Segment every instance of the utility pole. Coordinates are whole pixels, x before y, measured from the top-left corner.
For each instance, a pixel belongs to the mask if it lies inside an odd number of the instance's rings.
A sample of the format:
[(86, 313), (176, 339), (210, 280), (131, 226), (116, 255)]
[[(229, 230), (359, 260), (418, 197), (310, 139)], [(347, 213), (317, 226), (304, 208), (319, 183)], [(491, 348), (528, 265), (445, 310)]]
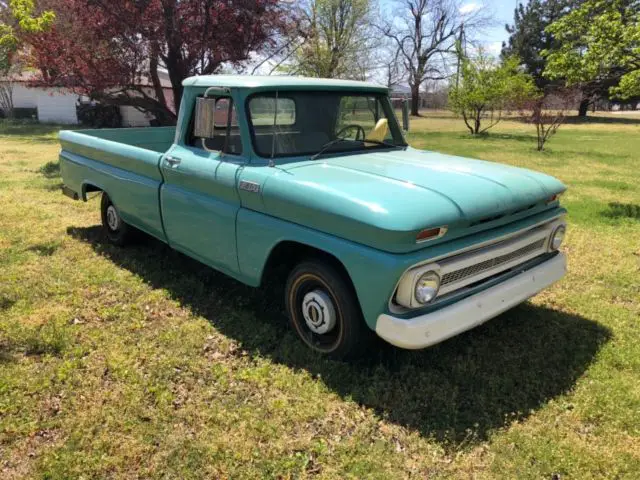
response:
[(460, 26), (460, 30), (458, 42), (457, 53), (457, 60), (456, 83), (456, 88), (458, 88), (459, 84), (460, 70), (461, 66), (461, 62), (463, 54), (462, 52), (463, 48), (463, 42), (465, 42), (464, 49), (464, 54), (466, 57), (466, 43), (464, 39), (464, 22), (462, 22)]

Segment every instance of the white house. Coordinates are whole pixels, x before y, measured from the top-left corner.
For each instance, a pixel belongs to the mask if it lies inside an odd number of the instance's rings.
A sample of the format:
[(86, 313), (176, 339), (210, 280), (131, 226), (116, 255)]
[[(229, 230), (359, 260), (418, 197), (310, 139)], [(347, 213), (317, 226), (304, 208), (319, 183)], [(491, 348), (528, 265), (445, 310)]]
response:
[[(11, 80), (12, 87), (11, 89), (14, 108), (35, 108), (37, 112), (37, 118), (39, 122), (48, 123), (73, 124), (79, 124), (76, 111), (76, 107), (80, 101), (85, 100), (78, 95), (64, 88), (36, 87), (30, 85), (34, 78), (33, 73), (25, 72)], [(153, 117), (148, 114), (143, 113), (131, 106), (120, 106), (123, 126), (127, 127), (142, 126), (149, 126)], [(173, 105), (171, 84), (166, 72), (160, 72), (160, 78), (168, 105)], [(0, 84), (7, 82), (0, 79)], [(152, 94), (152, 90), (149, 86), (149, 93)]]

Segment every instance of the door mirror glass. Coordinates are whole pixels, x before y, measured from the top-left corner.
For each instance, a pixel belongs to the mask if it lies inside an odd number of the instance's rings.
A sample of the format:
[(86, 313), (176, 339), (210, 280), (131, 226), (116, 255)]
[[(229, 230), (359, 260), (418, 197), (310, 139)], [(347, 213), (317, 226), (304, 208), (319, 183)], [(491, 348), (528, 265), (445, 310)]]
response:
[(196, 99), (195, 110), (194, 135), (201, 138), (213, 138), (215, 135), (215, 114), (216, 98), (207, 98), (201, 97)]
[[(225, 135), (227, 126), (229, 119), (229, 113), (232, 103), (229, 97), (210, 98), (206, 97), (200, 97), (196, 99), (195, 113), (194, 136), (202, 138), (213, 138), (221, 135)], [(235, 113), (235, 109), (232, 110), (231, 127), (237, 127), (237, 119)]]

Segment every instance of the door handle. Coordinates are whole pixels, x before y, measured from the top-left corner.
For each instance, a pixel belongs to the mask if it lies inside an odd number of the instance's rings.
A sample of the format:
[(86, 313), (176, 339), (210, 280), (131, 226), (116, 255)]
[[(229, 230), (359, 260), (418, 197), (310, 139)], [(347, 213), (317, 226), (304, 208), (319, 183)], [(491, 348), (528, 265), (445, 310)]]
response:
[(175, 167), (181, 163), (181, 159), (176, 157), (171, 156), (167, 156), (165, 159), (165, 162), (171, 167)]

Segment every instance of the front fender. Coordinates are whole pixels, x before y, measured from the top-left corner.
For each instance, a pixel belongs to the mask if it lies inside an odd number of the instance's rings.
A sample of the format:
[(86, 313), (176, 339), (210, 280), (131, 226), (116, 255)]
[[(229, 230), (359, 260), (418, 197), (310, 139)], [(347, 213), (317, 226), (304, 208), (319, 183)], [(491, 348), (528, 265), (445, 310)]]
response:
[(409, 266), (403, 256), (388, 253), (330, 235), (296, 224), (250, 210), (242, 209), (238, 213), (237, 224), (238, 257), (241, 276), (246, 282), (254, 286), (259, 285), (268, 259), (274, 248), (283, 241), (295, 242), (321, 250), (337, 258), (343, 265), (348, 273), (355, 288), (364, 317), (370, 328), (374, 329), (377, 317), (386, 310), (389, 299), (401, 274)]
[[(306, 227), (247, 209), (241, 209), (238, 214), (237, 223), (237, 233), (239, 266), (243, 280), (250, 285), (258, 286), (271, 251), (282, 241), (293, 241), (324, 251), (338, 259), (346, 269), (355, 288), (364, 317), (368, 325), (374, 330), (378, 315), (389, 312), (388, 304), (399, 279), (406, 270), (412, 266), (430, 259), (447, 255), (541, 223), (567, 213), (563, 208), (555, 208), (497, 228), (422, 249), (414, 252), (399, 254), (385, 252)], [(413, 315), (420, 313), (418, 309)]]

